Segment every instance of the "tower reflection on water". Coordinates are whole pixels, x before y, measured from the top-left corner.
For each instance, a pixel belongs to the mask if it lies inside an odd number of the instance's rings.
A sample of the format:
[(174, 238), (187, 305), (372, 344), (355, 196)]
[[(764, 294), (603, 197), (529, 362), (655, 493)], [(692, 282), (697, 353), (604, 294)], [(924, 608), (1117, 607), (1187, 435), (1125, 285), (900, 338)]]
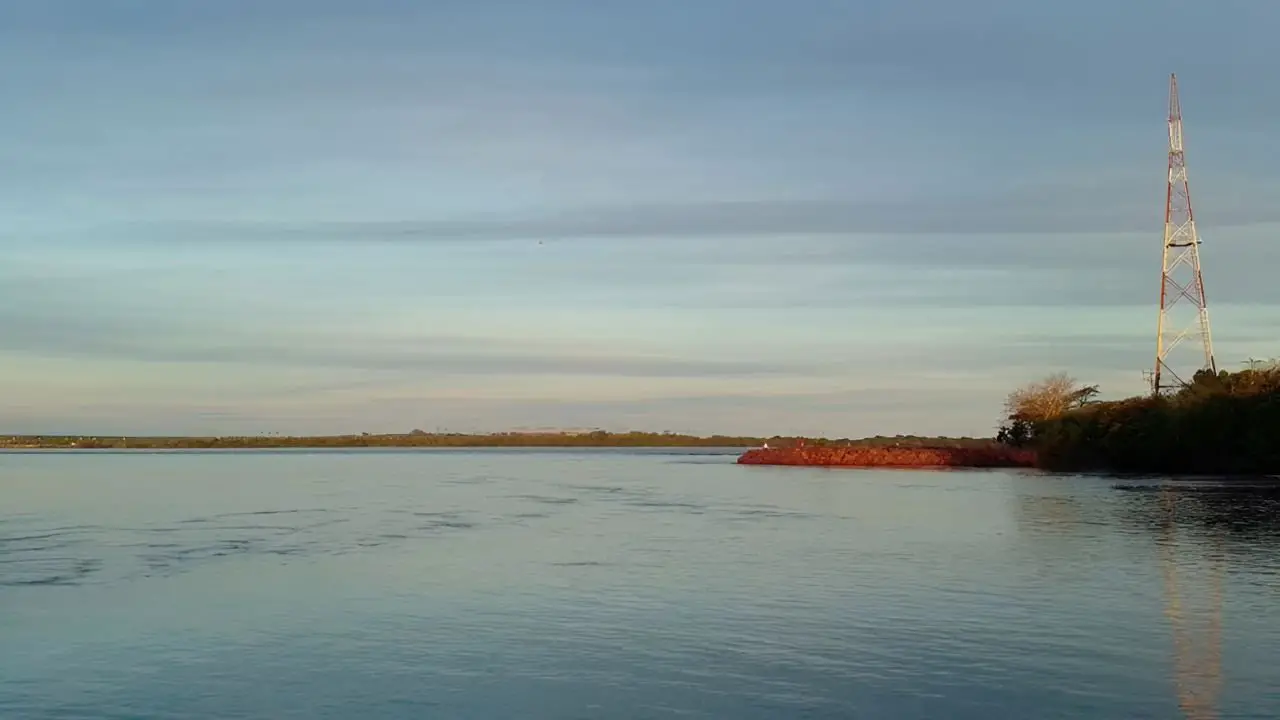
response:
[(1174, 653), (1174, 683), (1180, 707), (1188, 720), (1217, 720), (1218, 699), (1222, 685), (1222, 590), (1224, 555), (1221, 538), (1214, 533), (1196, 545), (1198, 551), (1180, 543), (1178, 528), (1179, 493), (1165, 487), (1161, 492), (1161, 507), (1164, 514), (1159, 541), (1161, 567), (1164, 584), (1165, 614), (1171, 627)]
[[(1171, 698), (1187, 720), (1217, 720), (1231, 715), (1228, 707), (1238, 691), (1245, 706), (1251, 702), (1260, 681), (1268, 682), (1266, 645), (1275, 637), (1259, 613), (1269, 606), (1268, 593), (1280, 571), (1280, 482), (1276, 478), (1175, 480), (1166, 478), (1116, 479), (1031, 473), (1019, 475), (1014, 486), (1013, 517), (1025, 541), (1019, 544), (1020, 559), (1049, 587), (1070, 587), (1084, 593), (1135, 593), (1134, 604), (1121, 601), (1117, 616), (1151, 599), (1151, 614), (1129, 615), (1124, 622), (1140, 623), (1148, 640), (1160, 645)], [(1137, 662), (1146, 648), (1134, 647), (1129, 659), (1115, 658), (1119, 663)], [(1107, 573), (1127, 566), (1132, 575), (1120, 580)], [(1105, 632), (1106, 620), (1101, 620), (1086, 632)], [(1106, 606), (1093, 608), (1106, 617)], [(1147, 675), (1142, 669), (1135, 669), (1135, 677)], [(1101, 565), (1088, 558), (1101, 556)], [(1239, 616), (1230, 611), (1239, 604)]]

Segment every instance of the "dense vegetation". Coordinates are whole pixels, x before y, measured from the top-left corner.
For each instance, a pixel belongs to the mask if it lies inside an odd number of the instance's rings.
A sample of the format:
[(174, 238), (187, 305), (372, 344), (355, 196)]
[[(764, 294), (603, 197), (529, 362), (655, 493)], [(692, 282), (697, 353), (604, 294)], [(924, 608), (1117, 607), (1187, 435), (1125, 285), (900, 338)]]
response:
[(997, 439), (1012, 445), (1035, 448), (1041, 467), (1058, 470), (1102, 470), (1120, 472), (1176, 474), (1280, 474), (1280, 365), (1252, 363), (1242, 371), (1198, 372), (1190, 383), (1173, 395), (1135, 397), (1117, 401), (1095, 402), (1096, 388), (1076, 386), (1064, 376), (1055, 376), (1057, 383), (1043, 382), (1012, 394), (1006, 406), (1006, 421)]
[(461, 447), (717, 447), (740, 448), (759, 446), (767, 442), (774, 447), (801, 443), (814, 446), (850, 446), (964, 447), (991, 444), (990, 439), (901, 436), (858, 439), (821, 439), (776, 436), (771, 438), (716, 435), (706, 437), (672, 433), (633, 432), (615, 433), (600, 431), (581, 433), (548, 432), (536, 433), (511, 432), (488, 434), (432, 433), (417, 430), (404, 434), (360, 434), (310, 437), (273, 435), (206, 437), (148, 437), (31, 435), (0, 437), (0, 447), (15, 448), (84, 449), (204, 449), (404, 447), (438, 448)]

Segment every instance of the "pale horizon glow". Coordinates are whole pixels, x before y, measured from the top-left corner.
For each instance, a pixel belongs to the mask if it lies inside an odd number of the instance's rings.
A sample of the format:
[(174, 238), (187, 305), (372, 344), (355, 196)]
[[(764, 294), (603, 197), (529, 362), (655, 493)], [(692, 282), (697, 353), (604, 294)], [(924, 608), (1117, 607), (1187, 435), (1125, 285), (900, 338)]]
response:
[[(478, 431), (555, 427), (764, 435), (991, 434), (1007, 390), (1059, 369), (1101, 386), (1105, 398), (1139, 393), (1153, 360), (1163, 199), (1167, 74), (1179, 73), (1188, 157), (1219, 367), (1279, 355), (1280, 148), (1271, 140), (1280, 94), (1269, 73), (1279, 5), (1233, 0), (1150, 9), (1086, 2), (1045, 7), (1005, 0), (829, 3), (734, 0), (616, 5), (570, 0), (305, 0), (148, 3), (137, 0), (0, 0), (0, 246), (0, 362), (5, 380), (0, 433), (211, 434)], [(1173, 37), (1191, 36), (1200, 52), (1189, 58)]]

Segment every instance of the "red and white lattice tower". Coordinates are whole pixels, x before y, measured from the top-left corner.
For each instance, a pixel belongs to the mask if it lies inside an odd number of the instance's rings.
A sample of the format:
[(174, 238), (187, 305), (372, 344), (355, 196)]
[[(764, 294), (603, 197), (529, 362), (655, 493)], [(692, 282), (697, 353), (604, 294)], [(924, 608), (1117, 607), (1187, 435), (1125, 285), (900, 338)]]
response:
[[(1176, 75), (1171, 75), (1168, 124), (1169, 140), (1167, 190), (1156, 360), (1150, 377), (1153, 393), (1159, 394), (1177, 391), (1191, 381), (1194, 373), (1203, 370), (1216, 371), (1199, 251), (1201, 241), (1196, 229), (1188, 181), (1183, 139), (1181, 110)], [(1179, 362), (1173, 351), (1185, 340), (1192, 335), (1199, 335), (1203, 351), (1202, 362), (1193, 366), (1189, 359)]]

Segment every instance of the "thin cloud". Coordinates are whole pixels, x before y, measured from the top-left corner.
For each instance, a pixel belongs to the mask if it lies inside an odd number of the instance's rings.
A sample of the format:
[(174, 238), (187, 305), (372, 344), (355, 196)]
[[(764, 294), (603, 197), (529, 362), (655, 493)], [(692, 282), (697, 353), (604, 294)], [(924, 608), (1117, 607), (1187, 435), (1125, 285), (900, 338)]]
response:
[[(996, 236), (983, 245), (1006, 243), (1002, 235), (1086, 236), (1092, 234), (1144, 233), (1159, 232), (1159, 203), (1130, 201), (1105, 188), (1094, 191), (1076, 188), (1042, 189), (936, 200), (914, 199), (891, 203), (858, 200), (757, 200), (674, 204), (638, 203), (626, 206), (588, 208), (540, 216), (439, 220), (337, 221), (318, 223), (256, 222), (219, 222), (138, 223), (126, 226), (131, 237), (169, 242), (299, 242), (318, 241), (369, 242), (471, 242), (480, 241), (669, 238), (748, 238), (833, 235), (975, 235)], [(1219, 203), (1206, 225), (1215, 228), (1230, 228), (1280, 222), (1280, 208), (1256, 198)], [(956, 249), (963, 241), (941, 241)]]
[(45, 315), (0, 311), (0, 351), (45, 357), (123, 360), (150, 363), (232, 364), (413, 373), (428, 377), (443, 375), (578, 375), (644, 378), (730, 377), (766, 376), (813, 372), (813, 363), (771, 363), (748, 360), (722, 360), (599, 353), (584, 354), (571, 347), (536, 350), (518, 342), (424, 335), (393, 340), (358, 333), (324, 336), (280, 330), (279, 334), (232, 332), (207, 327), (194, 330), (130, 320), (89, 312), (71, 316), (61, 314)]

